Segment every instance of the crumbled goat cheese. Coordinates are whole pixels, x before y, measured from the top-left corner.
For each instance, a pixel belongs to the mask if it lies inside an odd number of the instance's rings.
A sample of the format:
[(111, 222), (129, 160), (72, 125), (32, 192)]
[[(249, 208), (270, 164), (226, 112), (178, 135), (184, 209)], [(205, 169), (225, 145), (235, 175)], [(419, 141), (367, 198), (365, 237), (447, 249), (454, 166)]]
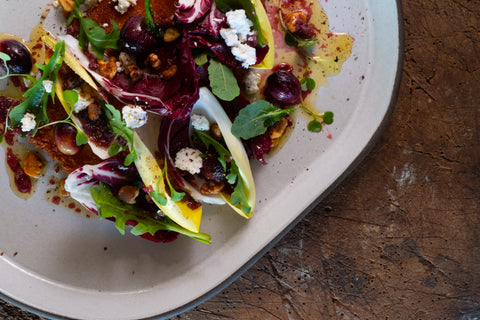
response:
[(117, 67), (117, 72), (122, 72), (126, 66), (136, 64), (136, 60), (134, 56), (130, 56), (130, 55), (124, 52), (120, 52), (118, 60), (116, 63)]
[(78, 113), (85, 109), (91, 104), (95, 102), (94, 98), (89, 95), (90, 94), (85, 93), (79, 89), (75, 88), (77, 89), (72, 89), (77, 92), (78, 96), (78, 100), (77, 101), (74, 105), (74, 113)]
[(52, 92), (53, 82), (54, 81), (48, 80), (44, 80), (43, 79), (42, 84), (44, 88), (46, 93), (50, 93)]
[(59, 1), (57, 0), (53, 0), (52, 3), (53, 7), (58, 8), (60, 5)]
[(192, 114), (191, 117), (191, 123), (194, 129), (201, 131), (208, 131), (210, 128), (210, 124), (208, 119), (203, 115), (196, 114)]
[(227, 21), (230, 27), (231, 28), (223, 28), (220, 30), (220, 34), (227, 45), (232, 49), (232, 53), (238, 61), (242, 62), (243, 67), (247, 68), (256, 63), (256, 50), (245, 43), (248, 35), (255, 34), (252, 30), (253, 23), (246, 17), (245, 10), (240, 9), (238, 10), (232, 10), (226, 12)]
[(245, 91), (247, 95), (253, 95), (258, 93), (260, 89), (259, 86), (261, 79), (261, 75), (257, 72), (250, 70), (251, 71), (247, 72), (243, 80), (244, 85), (245, 87)]
[(130, 6), (135, 5), (136, 5), (137, 0), (114, 0), (114, 2), (117, 2), (117, 5), (114, 7), (116, 11), (122, 14), (126, 13)]
[(175, 160), (175, 167), (181, 170), (187, 171), (192, 174), (196, 174), (200, 172), (203, 164), (203, 160), (200, 155), (201, 155), (201, 151), (192, 148), (186, 147), (177, 152)]
[(35, 115), (31, 113), (27, 112), (21, 120), (22, 125), (21, 129), (23, 132), (27, 132), (33, 130), (36, 126)]
[(126, 123), (127, 127), (134, 129), (134, 128), (138, 128), (146, 124), (147, 120), (147, 112), (140, 107), (138, 106), (127, 105), (122, 108), (122, 114), (123, 118)]
[(226, 46), (232, 47), (237, 45), (241, 43), (240, 42), (237, 34), (233, 28), (223, 28), (220, 30), (220, 34), (225, 41), (225, 43), (228, 45)]
[(239, 37), (242, 41), (246, 40), (247, 36), (254, 34), (251, 30), (253, 23), (248, 19), (246, 15), (245, 10), (241, 9), (237, 10), (226, 11), (226, 15), (227, 21), (230, 27), (235, 30)]
[(256, 63), (256, 49), (246, 44), (240, 44), (232, 48), (232, 53), (238, 61), (242, 62), (242, 66), (246, 68)]

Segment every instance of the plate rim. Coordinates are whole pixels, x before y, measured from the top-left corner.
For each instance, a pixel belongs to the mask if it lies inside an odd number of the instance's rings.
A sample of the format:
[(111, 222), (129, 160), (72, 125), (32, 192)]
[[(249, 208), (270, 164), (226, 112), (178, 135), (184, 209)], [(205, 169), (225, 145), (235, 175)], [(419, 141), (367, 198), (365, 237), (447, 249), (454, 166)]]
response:
[[(293, 221), (280, 232), (265, 246), (226, 279), (220, 283), (215, 287), (197, 298), (181, 306), (167, 312), (150, 317), (138, 318), (142, 320), (165, 319), (179, 315), (193, 308), (210, 299), (222, 291), (249, 269), (272, 248), (327, 196), (331, 192), (347, 177), (348, 177), (367, 156), (378, 142), (389, 124), (397, 102), (402, 78), (402, 69), (404, 62), (404, 45), (405, 37), (404, 33), (403, 14), (401, 0), (395, 0), (397, 13), (398, 37), (398, 58), (395, 77), (390, 97), (390, 101), (382, 120), (369, 140), (363, 149), (351, 163), (345, 171), (325, 190), (299, 214), (295, 218)], [(63, 320), (76, 319), (48, 312), (47, 312), (19, 301), (0, 292), (0, 299), (18, 308), (45, 318)]]

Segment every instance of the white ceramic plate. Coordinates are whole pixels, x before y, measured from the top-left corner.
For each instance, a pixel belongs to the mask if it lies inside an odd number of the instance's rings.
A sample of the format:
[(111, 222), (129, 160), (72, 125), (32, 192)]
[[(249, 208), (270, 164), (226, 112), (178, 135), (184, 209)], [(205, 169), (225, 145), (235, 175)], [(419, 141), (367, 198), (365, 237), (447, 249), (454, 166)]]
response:
[[(304, 121), (300, 119), (291, 137), (282, 150), (269, 160), (268, 166), (254, 165), (258, 204), (253, 218), (248, 222), (225, 207), (207, 207), (202, 226), (203, 231), (212, 234), (213, 245), (205, 245), (183, 237), (168, 245), (156, 244), (131, 236), (121, 236), (110, 221), (89, 220), (48, 203), (43, 192), (37, 192), (28, 202), (15, 197), (8, 186), (5, 170), (0, 168), (0, 181), (4, 182), (0, 196), (0, 253), (0, 297), (30, 311), (52, 318), (111, 319), (116, 320), (171, 316), (184, 311), (207, 299), (225, 287), (249, 267), (289, 230), (362, 159), (382, 130), (392, 110), (399, 81), (402, 46), (402, 31), (399, 25), (399, 6), (395, 0), (321, 0), (333, 31), (350, 33), (355, 39), (352, 56), (345, 64), (340, 75), (329, 79), (329, 86), (320, 89), (319, 97), (335, 114), (335, 123), (327, 128), (333, 139), (327, 139), (325, 133), (316, 134), (306, 131)], [(32, 27), (36, 24), (45, 4), (46, 0), (0, 0), (0, 30), (27, 38)], [(0, 158), (3, 166), (4, 153), (2, 148)]]

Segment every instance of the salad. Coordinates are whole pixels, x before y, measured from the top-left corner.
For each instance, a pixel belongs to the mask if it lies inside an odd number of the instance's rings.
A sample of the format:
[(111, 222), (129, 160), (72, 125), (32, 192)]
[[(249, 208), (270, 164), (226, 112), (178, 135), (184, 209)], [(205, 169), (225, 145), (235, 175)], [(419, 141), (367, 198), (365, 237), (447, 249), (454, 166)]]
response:
[(320, 132), (333, 121), (333, 112), (319, 112), (311, 107), (316, 99), (316, 88), (325, 83), (327, 76), (338, 73), (351, 51), (353, 40), (349, 35), (330, 33), (326, 16), (317, 2), (307, 4), (303, 1), (217, 0), (142, 1), (132, 0), (55, 0), (47, 6), (46, 12), (55, 7), (51, 14), (63, 14), (66, 33), (54, 35), (44, 29), (42, 22), (35, 28), (29, 41), (0, 33), (0, 130), (13, 183), (18, 194), (27, 195), (32, 192), (36, 181), (44, 175), (47, 158), (58, 163), (64, 178), (54, 182), (58, 186), (59, 198), (72, 199), (95, 216), (111, 220), (122, 235), (127, 232), (155, 242), (171, 242), (180, 234), (205, 243), (211, 243), (210, 235), (201, 232), (202, 204), (226, 205), (247, 220), (254, 214), (256, 195), (250, 160), (267, 165), (266, 155), (279, 147), (292, 128), (294, 113), (308, 116), (306, 127), (311, 132)]

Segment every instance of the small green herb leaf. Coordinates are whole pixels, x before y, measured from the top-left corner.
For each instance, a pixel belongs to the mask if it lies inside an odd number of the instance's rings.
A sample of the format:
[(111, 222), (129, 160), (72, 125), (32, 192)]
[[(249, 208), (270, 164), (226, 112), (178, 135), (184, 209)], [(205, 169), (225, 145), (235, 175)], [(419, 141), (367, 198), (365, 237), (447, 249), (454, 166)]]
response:
[(260, 100), (253, 103), (242, 109), (234, 120), (231, 131), (237, 137), (244, 139), (249, 139), (262, 134), (266, 132), (267, 129), (286, 115), (290, 113), (294, 110), (294, 106), (287, 109), (281, 109), (264, 100)]
[(152, 190), (150, 194), (154, 200), (160, 204), (160, 205), (165, 206), (167, 205), (167, 199), (161, 194), (156, 190)]
[(321, 131), (323, 126), (322, 125), (319, 121), (315, 120), (313, 120), (309, 122), (307, 126), (307, 129), (312, 132), (319, 132)]
[(315, 89), (316, 84), (314, 80), (315, 79), (313, 79), (309, 77), (304, 77), (300, 82), (302, 87), (302, 91), (306, 91)]
[(226, 101), (230, 101), (237, 97), (240, 93), (240, 89), (231, 69), (225, 65), (215, 59), (210, 59), (210, 64), (208, 68), (209, 79), (213, 94), (214, 94), (219, 98)]
[(242, 211), (247, 214), (247, 215), (251, 213), (252, 209), (248, 202), (248, 198), (245, 192), (245, 186), (239, 172), (239, 169), (234, 160), (231, 161), (231, 166), (230, 171), (238, 177), (237, 181), (238, 180), (233, 192), (232, 192), (230, 200), (235, 207), (236, 205), (240, 204), (241, 208)]
[(328, 125), (332, 124), (334, 120), (333, 121), (334, 116), (333, 112), (328, 111), (324, 113), (323, 118), (323, 122)]
[(76, 143), (78, 146), (83, 145), (88, 143), (88, 136), (84, 133), (81, 131), (77, 129), (76, 139)]

